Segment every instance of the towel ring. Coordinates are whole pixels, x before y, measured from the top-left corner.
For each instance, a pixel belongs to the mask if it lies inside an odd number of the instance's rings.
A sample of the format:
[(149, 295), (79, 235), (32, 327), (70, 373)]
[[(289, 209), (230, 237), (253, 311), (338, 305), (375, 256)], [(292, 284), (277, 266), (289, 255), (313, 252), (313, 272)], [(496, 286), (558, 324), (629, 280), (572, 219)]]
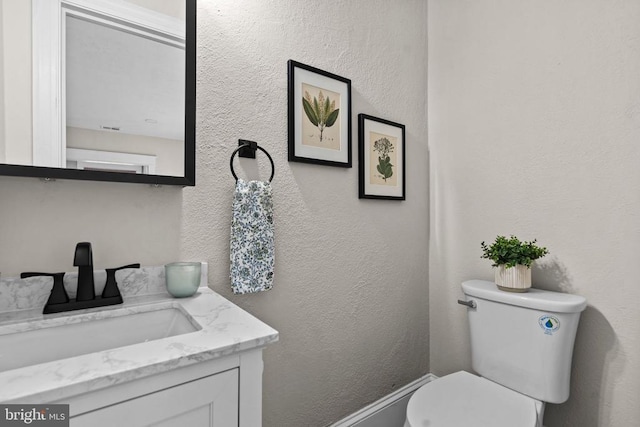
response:
[[(275, 172), (275, 166), (272, 158), (268, 152), (256, 143), (251, 144), (247, 142), (245, 142), (238, 147), (232, 154), (230, 160), (230, 166), (231, 172), (236, 182), (238, 179), (233, 167), (233, 161), (236, 154), (242, 149), (250, 149), (254, 151), (258, 149), (264, 153), (268, 158), (271, 164), (272, 172), (268, 182), (270, 183), (273, 179)], [(256, 145), (254, 149), (254, 144)]]

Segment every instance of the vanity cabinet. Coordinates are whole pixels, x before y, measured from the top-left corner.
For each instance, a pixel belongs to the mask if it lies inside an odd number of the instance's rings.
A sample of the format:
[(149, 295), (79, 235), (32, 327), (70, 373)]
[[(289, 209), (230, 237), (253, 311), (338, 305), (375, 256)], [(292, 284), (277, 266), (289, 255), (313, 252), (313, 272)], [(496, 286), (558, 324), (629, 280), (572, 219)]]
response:
[(109, 387), (82, 395), (56, 402), (70, 404), (70, 427), (111, 427), (115, 425), (178, 427), (255, 427), (261, 425), (262, 373), (262, 349), (248, 352), (196, 364)]
[(70, 426), (112, 427), (115, 420), (120, 420), (130, 426), (202, 426), (221, 427), (238, 425), (238, 369), (228, 371), (158, 391), (120, 403), (71, 418)]
[[(1, 348), (15, 348), (16, 352), (8, 353), (13, 359), (25, 359), (18, 366), (0, 367), (0, 397), (0, 403), (39, 404), (69, 404), (70, 425), (75, 427), (96, 426), (258, 427), (262, 426), (262, 400), (263, 348), (278, 340), (278, 332), (205, 286), (201, 286), (194, 297), (175, 299), (163, 294), (143, 294), (128, 297), (120, 308), (93, 310), (81, 313), (43, 317), (41, 304), (32, 310), (20, 311), (22, 318), (10, 311), (11, 321), (0, 325)], [(134, 279), (146, 283), (160, 277), (165, 267), (152, 267), (136, 273)], [(38, 342), (38, 346), (30, 350), (23, 345), (12, 345), (7, 336)], [(140, 317), (151, 314), (154, 322), (161, 325), (149, 334)], [(52, 346), (52, 351), (42, 351), (46, 358), (28, 358), (30, 354)], [(0, 292), (13, 286), (14, 281), (1, 278)], [(176, 318), (190, 324), (176, 329)], [(38, 333), (37, 340), (26, 333)]]

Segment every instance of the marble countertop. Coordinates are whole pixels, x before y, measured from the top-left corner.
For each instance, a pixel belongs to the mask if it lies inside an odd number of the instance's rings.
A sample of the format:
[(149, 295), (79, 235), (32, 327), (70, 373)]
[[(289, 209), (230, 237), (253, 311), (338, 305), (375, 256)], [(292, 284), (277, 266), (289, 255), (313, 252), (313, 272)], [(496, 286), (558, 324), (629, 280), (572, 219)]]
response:
[(49, 315), (44, 315), (27, 311), (13, 317), (13, 321), (3, 320), (0, 324), (0, 335), (14, 333), (39, 327), (43, 320), (57, 324), (73, 323), (77, 316), (90, 314), (94, 320), (113, 315), (113, 310), (126, 310), (129, 314), (149, 310), (149, 304), (177, 308), (192, 318), (202, 328), (197, 331), (127, 346), (0, 372), (0, 402), (8, 403), (45, 402), (57, 401), (69, 397), (205, 361), (265, 346), (278, 340), (278, 332), (240, 308), (206, 287), (200, 287), (194, 297), (175, 299), (165, 294), (140, 296), (125, 298), (125, 303), (121, 305)]

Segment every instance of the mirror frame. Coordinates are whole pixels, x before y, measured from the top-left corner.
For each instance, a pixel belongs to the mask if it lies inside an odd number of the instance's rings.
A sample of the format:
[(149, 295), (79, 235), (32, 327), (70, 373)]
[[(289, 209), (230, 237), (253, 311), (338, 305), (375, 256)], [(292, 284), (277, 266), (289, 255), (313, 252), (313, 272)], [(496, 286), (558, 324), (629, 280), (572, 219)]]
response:
[(185, 0), (186, 7), (185, 80), (185, 137), (184, 176), (153, 175), (124, 173), (101, 171), (58, 168), (5, 164), (0, 164), (0, 175), (8, 176), (27, 177), (46, 179), (62, 179), (136, 183), (160, 185), (195, 186), (195, 150), (196, 124), (195, 120), (196, 114), (196, 43), (196, 0)]

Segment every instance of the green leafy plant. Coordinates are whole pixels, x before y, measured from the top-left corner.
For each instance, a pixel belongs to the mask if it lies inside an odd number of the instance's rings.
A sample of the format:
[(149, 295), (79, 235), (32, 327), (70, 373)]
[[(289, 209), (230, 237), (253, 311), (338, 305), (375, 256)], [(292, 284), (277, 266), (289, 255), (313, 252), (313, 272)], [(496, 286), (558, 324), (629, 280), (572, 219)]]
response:
[(378, 161), (379, 163), (376, 167), (377, 171), (381, 174), (381, 176), (385, 181), (393, 175), (393, 167), (388, 153), (393, 152), (393, 145), (388, 139), (384, 137), (374, 142), (374, 146), (373, 150), (379, 152)]
[(512, 235), (509, 239), (504, 236), (497, 236), (495, 241), (490, 245), (485, 244), (485, 241), (481, 242), (481, 247), (484, 254), (480, 257), (493, 261), (493, 266), (505, 265), (506, 268), (510, 268), (520, 264), (530, 268), (533, 261), (537, 259), (541, 258), (549, 253), (547, 248), (536, 245), (537, 239), (529, 242), (521, 241), (516, 237)]
[(305, 94), (302, 100), (304, 112), (311, 123), (319, 129), (320, 133), (320, 143), (323, 139), (323, 132), (326, 127), (330, 127), (334, 125), (338, 118), (340, 109), (335, 109), (335, 101), (330, 101), (329, 97), (325, 97), (321, 90), (317, 98), (314, 96), (312, 100), (309, 92), (305, 90)]

